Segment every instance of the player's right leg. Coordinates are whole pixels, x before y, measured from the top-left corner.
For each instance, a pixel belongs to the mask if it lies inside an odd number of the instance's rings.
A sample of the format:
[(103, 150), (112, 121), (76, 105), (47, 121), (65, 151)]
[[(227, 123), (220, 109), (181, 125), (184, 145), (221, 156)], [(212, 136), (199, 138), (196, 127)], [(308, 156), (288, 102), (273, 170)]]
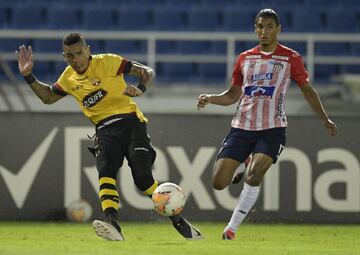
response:
[(115, 124), (108, 127), (105, 127), (97, 132), (99, 143), (99, 150), (96, 156), (97, 167), (99, 174), (99, 196), (103, 212), (105, 216), (105, 220), (95, 220), (92, 225), (97, 235), (107, 240), (116, 241), (120, 241), (124, 240), (121, 229), (118, 217), (119, 199), (119, 195), (117, 191), (116, 178), (118, 170), (121, 166), (123, 161), (123, 154), (121, 145), (115, 141), (117, 137), (109, 136), (111, 130), (118, 128)]
[[(252, 133), (248, 131), (235, 128), (231, 128), (230, 132), (224, 140), (217, 156), (216, 161), (214, 165), (213, 182), (213, 187), (217, 190), (221, 190), (228, 186), (233, 180), (235, 171), (239, 168), (244, 161), (248, 158), (252, 151), (255, 145), (255, 140), (252, 139)], [(244, 173), (245, 169), (241, 172)]]
[(249, 156), (245, 161), (245, 162), (239, 165), (236, 169), (232, 179), (232, 184), (237, 184), (242, 180), (246, 170), (251, 161), (251, 156)]
[(233, 178), (235, 170), (239, 167), (240, 163), (240, 162), (231, 158), (221, 158), (216, 161), (214, 165), (213, 184), (214, 189), (218, 190), (222, 190), (228, 186), (231, 182)]

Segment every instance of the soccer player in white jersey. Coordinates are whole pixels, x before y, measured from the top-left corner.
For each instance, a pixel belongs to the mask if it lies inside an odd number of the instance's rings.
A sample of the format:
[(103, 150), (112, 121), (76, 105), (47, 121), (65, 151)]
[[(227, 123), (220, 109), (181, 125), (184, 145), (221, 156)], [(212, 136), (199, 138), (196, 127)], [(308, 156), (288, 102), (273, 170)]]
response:
[(308, 83), (308, 76), (303, 63), (302, 57), (295, 51), (282, 45), (276, 40), (281, 28), (280, 21), (276, 12), (271, 9), (262, 9), (255, 18), (255, 31), (259, 40), (259, 45), (242, 53), (238, 57), (234, 68), (231, 85), (229, 89), (220, 94), (201, 94), (198, 98), (198, 109), (204, 108), (208, 104), (213, 104), (225, 106), (239, 102), (237, 111), (231, 123), (232, 127), (229, 133), (225, 138), (214, 165), (213, 186), (216, 190), (222, 190), (231, 183), (235, 170), (252, 154), (252, 159), (244, 181), (244, 185), (230, 221), (222, 234), (224, 240), (234, 240), (236, 231), (246, 216), (255, 203), (259, 193), (262, 180), (266, 172), (277, 160), (285, 145), (287, 120), (284, 109), (285, 96), (292, 78), (300, 89), (304, 97), (317, 115), (331, 136), (337, 135), (337, 126), (327, 115), (315, 89)]

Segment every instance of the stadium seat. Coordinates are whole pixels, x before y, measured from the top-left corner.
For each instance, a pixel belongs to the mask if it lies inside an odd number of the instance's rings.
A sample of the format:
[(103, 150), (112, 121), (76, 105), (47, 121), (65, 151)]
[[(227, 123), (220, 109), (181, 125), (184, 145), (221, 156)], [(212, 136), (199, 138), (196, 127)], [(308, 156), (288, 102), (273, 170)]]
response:
[(169, 41), (161, 40), (156, 42), (156, 53), (159, 54), (175, 54), (176, 50), (176, 45), (175, 41)]
[(182, 54), (210, 54), (211, 52), (211, 50), (210, 46), (211, 46), (210, 42), (206, 41), (177, 41), (176, 44), (176, 52)]
[(46, 39), (42, 40), (43, 39), (38, 39), (33, 42), (33, 49), (34, 53), (38, 52), (51, 53), (56, 53), (61, 54), (62, 52), (62, 42), (60, 39), (50, 40)]
[(222, 10), (223, 23), (224, 29), (227, 31), (237, 31), (250, 32), (254, 31), (254, 26), (255, 12), (251, 12), (245, 11), (242, 9), (226, 8)]
[(190, 10), (189, 9), (188, 18), (188, 23), (189, 21), (188, 28), (189, 30), (198, 31), (216, 31), (220, 28), (218, 13), (217, 11), (210, 9), (198, 8), (194, 8)]
[(145, 8), (122, 8), (119, 10), (117, 10), (117, 20), (115, 28), (118, 30), (125, 30), (129, 31), (134, 30), (148, 30), (153, 27), (152, 26), (149, 9)]
[[(244, 11), (248, 11), (257, 13), (258, 12), (262, 9), (265, 8), (269, 8), (270, 0), (263, 0), (253, 1), (239, 0), (235, 0), (228, 5), (230, 7), (238, 9), (240, 8)], [(254, 17), (255, 19), (255, 16)]]
[[(18, 62), (16, 60), (10, 61), (6, 61), (10, 69), (17, 78), (19, 80), (23, 81), (23, 79), (19, 72), (18, 66)], [(8, 81), (8, 78), (2, 68), (0, 68), (0, 80)], [(1, 83), (0, 85), (1, 87)]]
[(115, 25), (115, 14), (114, 10), (101, 8), (102, 9), (96, 8), (85, 8), (83, 12), (83, 25), (85, 29), (98, 30), (109, 30), (114, 29)]
[(134, 7), (138, 7), (140, 6), (145, 7), (143, 6), (148, 7), (162, 6), (164, 5), (166, 1), (164, 0), (131, 0), (127, 2)]
[(331, 0), (331, 4), (328, 3), (330, 3), (329, 0), (304, 0), (304, 2), (303, 6), (307, 9), (312, 8), (310, 9), (323, 10), (335, 9), (339, 8), (339, 1), (343, 1), (341, 0)]
[(216, 0), (199, 0), (197, 4), (199, 6), (207, 8), (219, 9), (224, 7), (225, 6), (229, 4), (232, 4), (232, 0), (220, 0), (222, 1)]
[(0, 5), (0, 28), (6, 28), (8, 26), (7, 15), (7, 8), (1, 7)]
[(315, 68), (314, 79), (316, 83), (329, 83), (331, 80), (333, 75), (335, 75), (339, 74), (339, 68), (337, 65), (331, 64), (327, 64), (329, 65), (315, 65)]
[(14, 53), (17, 49), (18, 51), (19, 46), (23, 45), (23, 44), (27, 46), (31, 45), (31, 40), (23, 39), (1, 39), (0, 48), (0, 52)]
[(188, 63), (162, 63), (161, 66), (163, 77), (163, 79), (167, 81), (178, 82), (192, 82), (193, 78), (197, 75), (196, 69), (196, 65)]
[(45, 10), (41, 8), (33, 7), (32, 7), (30, 12), (30, 6), (20, 6), (18, 7), (13, 9), (12, 16), (12, 23), (11, 27), (13, 28), (22, 29), (38, 29), (43, 27), (41, 26), (44, 26), (46, 19)]
[(215, 54), (220, 54), (222, 55), (227, 53), (227, 43), (222, 41), (213, 41), (215, 42), (210, 42), (211, 46), (210, 46), (211, 48), (211, 52)]
[(305, 56), (306, 56), (307, 52), (306, 46), (306, 42), (296, 42), (291, 41), (287, 42), (279, 42), (285, 46), (290, 48), (298, 52), (300, 55)]
[(349, 47), (348, 43), (344, 43), (338, 42), (340, 43), (330, 42), (322, 42), (320, 43), (316, 43), (315, 46), (315, 53), (316, 55), (325, 56), (341, 56), (348, 55), (349, 53)]
[(138, 54), (142, 54), (146, 52), (146, 43), (145, 41), (127, 40), (106, 40), (105, 43), (105, 52), (110, 53), (119, 54), (121, 55), (127, 53)]
[(48, 28), (53, 29), (75, 29), (80, 27), (80, 10), (71, 8), (72, 9), (62, 7), (58, 7), (56, 8), (49, 8), (48, 11)]
[(290, 1), (286, 0), (270, 0), (269, 5), (271, 8), (272, 6), (274, 10), (277, 11), (277, 7), (282, 8), (282, 7), (297, 8), (302, 4), (302, 0), (294, 0)]
[(240, 53), (240, 52), (251, 49), (255, 47), (259, 44), (258, 41), (248, 41), (244, 42), (241, 42), (236, 44), (236, 51)]
[(360, 31), (359, 23), (358, 22), (354, 13), (349, 11), (330, 11), (326, 13), (327, 17), (328, 29), (330, 32), (343, 33), (348, 33)]
[(86, 42), (90, 47), (91, 53), (94, 54), (100, 54), (104, 53), (104, 41), (101, 40), (87, 39)]
[(360, 65), (358, 64), (354, 64), (352, 65), (345, 65), (341, 66), (340, 71), (340, 73), (345, 74), (343, 73), (350, 74), (360, 74)]
[(165, 0), (164, 5), (164, 7), (168, 8), (171, 7), (175, 9), (186, 9), (190, 8), (194, 6), (198, 6), (200, 4), (200, 0), (183, 0), (179, 1), (169, 0)]
[(304, 10), (295, 10), (292, 15), (292, 19), (293, 31), (298, 33), (305, 32), (326, 32), (325, 22), (324, 21), (322, 13), (319, 12), (315, 10), (311, 10), (311, 9), (306, 10), (302, 9)]
[(360, 56), (360, 42), (357, 43), (353, 42), (354, 43), (350, 43), (350, 54), (353, 56)]
[(182, 10), (170, 8), (168, 9), (162, 8), (164, 9), (155, 9), (153, 13), (154, 21), (154, 28), (155, 30), (164, 31), (178, 31), (184, 29), (185, 25), (184, 24), (185, 15), (183, 11)]
[(207, 83), (219, 83), (223, 84), (225, 82), (226, 78), (226, 64), (223, 64), (203, 63), (198, 65), (198, 69), (199, 75), (202, 80)]
[(359, 11), (360, 9), (360, 5), (358, 0), (340, 0), (339, 2), (340, 8), (342, 8), (344, 10), (355, 10)]
[(36, 74), (39, 79), (40, 80), (46, 82), (51, 82), (51, 83), (55, 82), (55, 78), (56, 80), (54, 73), (54, 62), (48, 61), (36, 61), (34, 64), (33, 72)]
[(64, 61), (58, 61), (54, 63), (54, 81), (52, 82), (56, 82), (59, 76), (60, 76), (67, 66), (67, 63)]

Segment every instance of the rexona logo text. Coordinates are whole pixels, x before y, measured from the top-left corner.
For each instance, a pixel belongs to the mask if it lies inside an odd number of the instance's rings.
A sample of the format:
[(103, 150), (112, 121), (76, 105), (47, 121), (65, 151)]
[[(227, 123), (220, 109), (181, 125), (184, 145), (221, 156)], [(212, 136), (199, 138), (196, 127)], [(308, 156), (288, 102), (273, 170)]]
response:
[(273, 76), (273, 73), (261, 73), (263, 74), (258, 74), (252, 75), (252, 82), (254, 82), (262, 80), (271, 80)]
[(105, 97), (107, 93), (105, 90), (101, 89), (96, 91), (95, 91), (85, 97), (84, 97), (83, 101), (83, 105), (85, 108), (89, 108), (95, 105)]

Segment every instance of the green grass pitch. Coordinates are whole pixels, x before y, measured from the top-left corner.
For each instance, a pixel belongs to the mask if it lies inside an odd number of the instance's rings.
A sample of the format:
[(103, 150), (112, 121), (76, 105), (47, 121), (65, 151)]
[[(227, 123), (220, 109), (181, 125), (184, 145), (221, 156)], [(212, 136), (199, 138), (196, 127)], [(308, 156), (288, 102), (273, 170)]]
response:
[(257, 224), (243, 224), (239, 230), (235, 241), (221, 241), (221, 234), (225, 223), (200, 223), (196, 224), (201, 230), (205, 238), (199, 241), (187, 241), (178, 234), (169, 223), (135, 223), (123, 222), (122, 227), (126, 242), (111, 242), (103, 240), (95, 235), (90, 223), (84, 224), (56, 223), (4, 222), (0, 222), (0, 255), (70, 255), (74, 254), (79, 255), (176, 255), (184, 254), (189, 255), (221, 255), (242, 254), (246, 255), (293, 254), (305, 255), (316, 254), (360, 255), (360, 225), (289, 225), (275, 224), (271, 225)]

